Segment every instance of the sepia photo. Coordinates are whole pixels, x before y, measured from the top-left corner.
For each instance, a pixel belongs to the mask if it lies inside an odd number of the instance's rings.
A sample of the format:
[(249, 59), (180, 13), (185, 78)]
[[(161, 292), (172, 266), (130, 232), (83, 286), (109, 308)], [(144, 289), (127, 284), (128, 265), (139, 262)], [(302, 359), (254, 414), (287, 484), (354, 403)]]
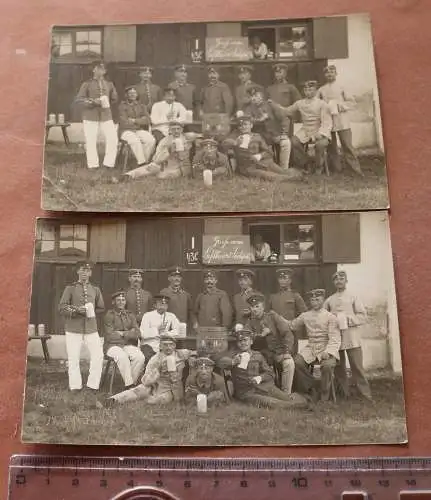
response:
[(130, 216), (126, 219), (80, 217), (45, 218), (37, 220), (28, 338), (28, 354), (22, 436), (24, 442), (72, 444), (210, 446), (291, 445), (336, 445), (407, 442), (403, 390), (401, 354), (388, 216), (385, 211), (294, 215), (153, 217)]
[(389, 207), (381, 117), (370, 20), (367, 14), (298, 19), (195, 23), (67, 26), (55, 26), (52, 30), (45, 137), (42, 207), (50, 211), (228, 212), (303, 211), (385, 209)]

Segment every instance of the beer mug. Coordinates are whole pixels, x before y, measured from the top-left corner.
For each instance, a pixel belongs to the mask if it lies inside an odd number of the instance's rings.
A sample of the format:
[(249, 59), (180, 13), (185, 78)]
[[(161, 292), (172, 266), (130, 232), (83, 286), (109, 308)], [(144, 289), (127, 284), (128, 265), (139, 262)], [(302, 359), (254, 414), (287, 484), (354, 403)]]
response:
[(91, 302), (87, 302), (84, 307), (86, 308), (86, 317), (89, 318), (93, 318), (95, 317), (95, 313), (94, 306)]
[(101, 107), (105, 109), (110, 107), (110, 104), (109, 97), (105, 95), (102, 95), (100, 98)]
[(36, 335), (36, 329), (34, 324), (29, 324), (28, 327), (28, 336), (31, 337)]
[(48, 118), (48, 122), (51, 126), (52, 125), (56, 124), (56, 115), (52, 113), (50, 114), (49, 114)]
[(243, 352), (240, 354), (241, 360), (238, 366), (238, 367), (243, 369), (247, 369), (249, 361), (250, 361), (250, 353), (247, 352)]
[(212, 170), (206, 169), (203, 172), (203, 177), (204, 185), (207, 187), (211, 187), (213, 182)]
[(57, 120), (58, 124), (64, 124), (65, 122), (65, 118), (64, 114), (58, 114)]
[(171, 355), (166, 357), (167, 367), (168, 372), (176, 372), (176, 362), (175, 355)]
[(337, 313), (337, 316), (339, 328), (341, 330), (347, 330), (348, 328), (348, 323), (346, 314), (341, 312), (342, 313)]
[(330, 100), (328, 104), (330, 113), (332, 115), (337, 115), (339, 114), (339, 110), (337, 102), (334, 100)]
[(198, 413), (206, 413), (207, 411), (207, 396), (204, 394), (198, 394), (196, 397), (197, 405), (197, 409)]
[(183, 152), (185, 149), (184, 143), (182, 139), (183, 138), (176, 138), (175, 140), (174, 138), (175, 150), (178, 152)]
[(37, 335), (42, 337), (43, 336), (45, 335), (45, 325), (43, 324), (38, 324), (37, 329)]

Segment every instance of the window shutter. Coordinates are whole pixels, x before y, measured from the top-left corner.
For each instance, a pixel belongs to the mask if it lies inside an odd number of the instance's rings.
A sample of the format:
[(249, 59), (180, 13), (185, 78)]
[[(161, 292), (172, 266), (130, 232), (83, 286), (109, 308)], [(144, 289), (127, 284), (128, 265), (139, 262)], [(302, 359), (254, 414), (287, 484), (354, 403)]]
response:
[(361, 259), (360, 242), (360, 215), (356, 213), (352, 214), (328, 214), (322, 216), (322, 259), (324, 263), (360, 263)]
[(104, 262), (121, 263), (125, 262), (126, 238), (126, 222), (118, 220), (119, 221), (108, 221), (92, 224), (90, 227), (90, 259), (94, 262)]
[(104, 41), (103, 48), (104, 60), (107, 62), (136, 62), (136, 26), (106, 26), (104, 29)]
[(205, 228), (204, 233), (208, 235), (239, 235), (243, 234), (243, 226), (242, 219), (237, 217), (213, 217), (205, 219)]
[(338, 16), (334, 17), (317, 18), (313, 20), (314, 55), (316, 59), (339, 59), (348, 58), (348, 35), (347, 16)]

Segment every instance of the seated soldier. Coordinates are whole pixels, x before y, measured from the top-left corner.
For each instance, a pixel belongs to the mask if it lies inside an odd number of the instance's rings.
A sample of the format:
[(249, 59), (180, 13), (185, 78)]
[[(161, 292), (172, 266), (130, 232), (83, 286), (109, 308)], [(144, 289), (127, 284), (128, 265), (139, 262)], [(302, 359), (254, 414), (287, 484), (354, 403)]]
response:
[(127, 142), (133, 152), (139, 167), (150, 161), (152, 155), (155, 147), (156, 141), (154, 137), (148, 130), (150, 123), (150, 118), (146, 105), (138, 101), (138, 94), (134, 86), (126, 88), (126, 100), (119, 105), (119, 135), (120, 139)]
[(222, 376), (215, 373), (213, 371), (215, 363), (210, 358), (204, 357), (199, 357), (191, 364), (191, 372), (187, 378), (185, 385), (185, 400), (189, 403), (196, 403), (196, 396), (200, 394), (205, 394), (207, 397), (207, 401), (208, 405), (222, 403), (227, 403), (229, 399), (226, 389), (225, 382)]
[(114, 360), (118, 367), (126, 388), (132, 386), (136, 383), (144, 368), (145, 362), (145, 357), (137, 345), (140, 332), (136, 319), (133, 313), (126, 310), (126, 292), (121, 291), (112, 294), (113, 309), (107, 311), (104, 320), (104, 330), (105, 334), (104, 349), (106, 355)]
[(183, 133), (183, 125), (179, 122), (171, 122), (169, 126), (169, 134), (158, 143), (156, 150), (151, 162), (145, 166), (139, 167), (126, 173), (122, 176), (121, 180), (125, 181), (153, 175), (160, 179), (171, 179), (183, 176), (188, 176), (191, 174), (190, 151), (192, 143)]
[(302, 126), (294, 135), (291, 140), (292, 144), (293, 164), (303, 169), (307, 167), (309, 161), (309, 157), (305, 149), (306, 144), (312, 144), (315, 149), (316, 172), (320, 174), (323, 170), (325, 155), (331, 138), (332, 122), (329, 106), (317, 96), (317, 81), (307, 81), (304, 85), (304, 98), (285, 108), (274, 102), (269, 101), (272, 108), (288, 116), (292, 116), (299, 111), (302, 122)]
[(311, 310), (302, 313), (295, 319), (289, 322), (291, 328), (295, 331), (305, 326), (308, 339), (308, 343), (295, 358), (295, 385), (299, 393), (310, 395), (316, 401), (319, 395), (316, 391), (315, 385), (316, 381), (310, 369), (314, 364), (320, 364), (321, 375), (320, 386), (320, 399), (324, 402), (328, 401), (330, 396), (330, 389), (335, 367), (340, 357), (339, 352), (341, 344), (341, 337), (337, 317), (324, 308), (325, 290), (321, 289), (315, 289), (308, 292)]
[(259, 178), (270, 181), (277, 181), (282, 182), (303, 177), (301, 173), (293, 169), (284, 169), (277, 165), (273, 160), (272, 152), (260, 134), (252, 132), (253, 123), (252, 118), (248, 115), (243, 115), (237, 119), (239, 124), (239, 131), (235, 131), (227, 138), (223, 141), (222, 145), (224, 149), (228, 154), (233, 152), (237, 162), (236, 171), (242, 176)]
[(265, 357), (266, 361), (280, 373), (280, 389), (291, 395), (295, 368), (295, 364), (292, 355), (294, 343), (294, 336), (287, 321), (281, 316), (273, 311), (265, 312), (265, 298), (261, 293), (256, 293), (249, 296), (247, 301), (250, 306), (251, 315), (246, 325), (254, 334), (253, 349), (262, 353)]
[(226, 155), (218, 151), (218, 145), (217, 141), (211, 138), (206, 138), (200, 141), (200, 148), (196, 153), (193, 159), (193, 172), (202, 175), (203, 171), (208, 169), (212, 171), (213, 178), (227, 175), (229, 168), (228, 159)]
[(149, 404), (167, 404), (173, 402), (179, 402), (183, 401), (184, 393), (182, 376), (186, 361), (195, 353), (187, 349), (176, 349), (176, 338), (168, 335), (164, 335), (160, 337), (160, 352), (151, 358), (142, 377), (140, 385), (117, 394), (109, 398), (106, 402), (106, 406), (112, 406), (118, 403), (122, 404), (131, 401), (143, 399)]
[(306, 407), (308, 404), (305, 398), (296, 394), (288, 394), (275, 386), (273, 376), (273, 371), (267, 363), (264, 357), (260, 352), (252, 350), (253, 337), (253, 333), (249, 328), (245, 328), (237, 332), (237, 347), (233, 352), (228, 355), (223, 355), (218, 359), (217, 364), (224, 369), (231, 369), (234, 392), (234, 398), (242, 402), (252, 404), (258, 406), (272, 408), (283, 408)]
[(168, 311), (169, 297), (160, 293), (159, 295), (154, 296), (154, 301), (155, 309), (146, 313), (143, 315), (140, 327), (141, 335), (141, 348), (147, 360), (148, 361), (153, 355), (159, 351), (160, 336), (162, 335), (179, 336), (180, 324), (178, 318), (172, 313)]

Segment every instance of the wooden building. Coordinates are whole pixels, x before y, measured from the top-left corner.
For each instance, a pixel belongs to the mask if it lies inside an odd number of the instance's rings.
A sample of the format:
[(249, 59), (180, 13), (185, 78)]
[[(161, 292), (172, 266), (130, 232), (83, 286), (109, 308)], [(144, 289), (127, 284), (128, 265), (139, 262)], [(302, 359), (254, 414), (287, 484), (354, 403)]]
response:
[[(276, 280), (275, 269), (282, 266), (295, 267), (294, 288), (303, 294), (311, 288), (322, 287), (332, 290), (331, 276), (339, 264), (359, 264), (361, 260), (360, 214), (327, 214), (317, 215), (238, 217), (220, 217), (144, 218), (140, 216), (130, 216), (127, 220), (118, 220), (94, 218), (87, 223), (81, 219), (39, 219), (35, 249), (35, 264), (32, 287), (30, 324), (46, 323), (50, 333), (63, 333), (62, 320), (57, 311), (59, 301), (65, 286), (77, 280), (73, 265), (77, 260), (88, 258), (96, 263), (91, 280), (101, 288), (107, 308), (111, 303), (110, 296), (114, 291), (128, 286), (128, 267), (145, 268), (144, 287), (155, 294), (167, 285), (167, 268), (180, 265), (184, 270), (184, 286), (195, 298), (203, 287), (202, 270), (208, 267), (217, 268), (219, 276), (219, 286), (231, 296), (238, 291), (234, 271), (240, 267), (250, 267), (256, 271), (255, 287), (267, 295), (276, 291)], [(276, 263), (240, 263), (226, 264), (220, 263), (205, 264), (205, 240), (210, 235), (224, 235), (227, 239), (252, 240), (258, 232), (279, 257)]]
[[(214, 64), (220, 68), (220, 79), (229, 85), (232, 90), (239, 84), (235, 66), (245, 62), (254, 66), (253, 80), (266, 87), (272, 83), (273, 73), (271, 66), (275, 62), (285, 62), (289, 64), (289, 81), (299, 87), (307, 79), (323, 80), (323, 68), (329, 60), (349, 58), (349, 50), (347, 16), (340, 17), (274, 21), (261, 21), (214, 23), (194, 23), (130, 25), (59, 27), (53, 29), (48, 102), (48, 113), (63, 113), (69, 122), (80, 122), (79, 110), (72, 104), (82, 82), (92, 75), (88, 64), (101, 57), (108, 65), (108, 75), (122, 97), (125, 87), (138, 81), (138, 68), (145, 65), (154, 66), (153, 81), (163, 88), (172, 80), (175, 65), (184, 64), (188, 65), (189, 80), (200, 89), (206, 85), (208, 64)], [(241, 37), (245, 42), (257, 34), (266, 44), (273, 55), (270, 59), (248, 61), (235, 44)], [(212, 42), (218, 39), (223, 41), (225, 49), (217, 54), (211, 51)]]

